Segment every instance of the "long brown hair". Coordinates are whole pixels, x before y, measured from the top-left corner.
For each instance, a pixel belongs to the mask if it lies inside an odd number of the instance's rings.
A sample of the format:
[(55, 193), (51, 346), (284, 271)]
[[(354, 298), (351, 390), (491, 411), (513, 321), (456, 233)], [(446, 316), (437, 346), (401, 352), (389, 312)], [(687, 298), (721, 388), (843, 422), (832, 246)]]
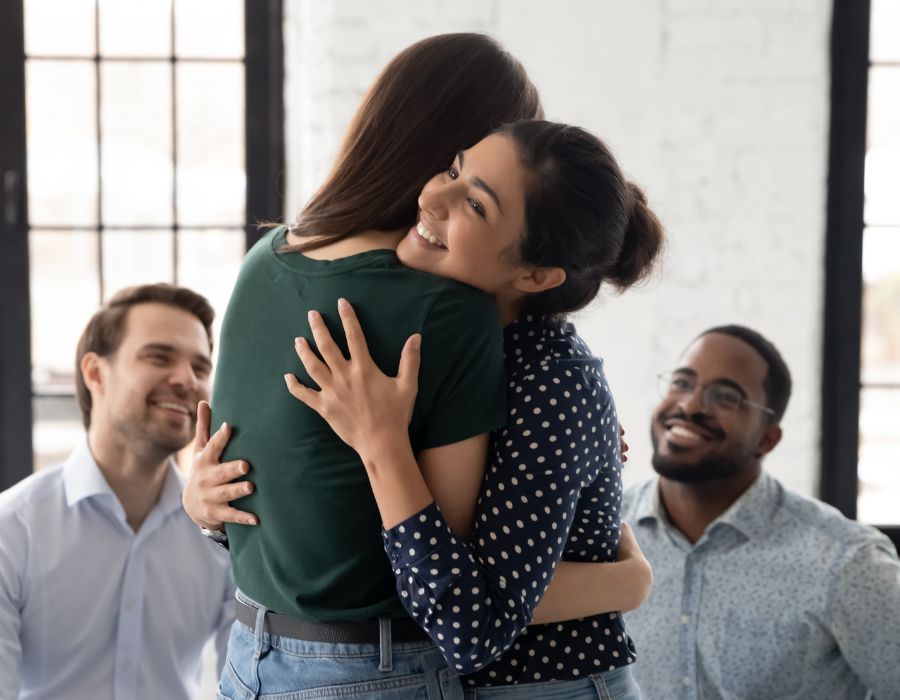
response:
[(318, 236), (317, 240), (283, 248), (283, 252), (312, 250), (368, 230), (394, 231), (415, 223), (418, 193), (434, 174), (449, 166), (457, 152), (472, 145), (500, 125), (517, 120), (539, 118), (542, 112), (539, 96), (521, 64), (491, 37), (475, 33), (455, 33), (429, 37), (406, 48), (387, 65), (365, 96), (349, 128), (334, 167), (324, 184), (307, 204), (290, 231), (299, 236)]

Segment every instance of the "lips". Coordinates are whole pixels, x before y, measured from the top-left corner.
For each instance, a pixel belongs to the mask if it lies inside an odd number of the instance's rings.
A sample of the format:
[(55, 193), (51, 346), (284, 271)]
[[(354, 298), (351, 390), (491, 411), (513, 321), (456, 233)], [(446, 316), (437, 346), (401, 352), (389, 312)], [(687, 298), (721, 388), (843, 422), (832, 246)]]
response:
[(664, 430), (664, 437), (671, 445), (684, 448), (689, 448), (723, 438), (724, 434), (721, 430), (704, 426), (695, 421), (684, 418), (663, 417), (660, 422)]
[(421, 239), (437, 249), (447, 250), (446, 245), (436, 236), (432, 228), (431, 228), (421, 219), (414, 228), (415, 234)]
[(188, 419), (194, 419), (194, 413), (188, 404), (178, 401), (157, 399), (150, 401), (151, 405), (168, 412), (181, 415)]

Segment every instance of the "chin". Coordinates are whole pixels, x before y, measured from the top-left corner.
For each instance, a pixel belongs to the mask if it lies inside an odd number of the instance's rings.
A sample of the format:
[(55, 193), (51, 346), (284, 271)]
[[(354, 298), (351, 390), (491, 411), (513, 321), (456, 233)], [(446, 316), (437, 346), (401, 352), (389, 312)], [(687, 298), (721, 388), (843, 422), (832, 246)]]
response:
[(752, 461), (719, 457), (704, 457), (690, 461), (671, 457), (654, 451), (652, 462), (653, 469), (659, 476), (668, 480), (687, 484), (698, 483), (729, 479), (743, 472), (752, 465)]

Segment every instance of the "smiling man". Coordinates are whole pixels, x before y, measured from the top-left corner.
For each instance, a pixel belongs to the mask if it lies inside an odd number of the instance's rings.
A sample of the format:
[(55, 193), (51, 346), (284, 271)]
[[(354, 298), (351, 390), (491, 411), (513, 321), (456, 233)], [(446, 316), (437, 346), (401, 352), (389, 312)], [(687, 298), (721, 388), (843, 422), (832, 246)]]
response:
[(228, 629), (233, 619), (232, 587), (229, 581), (226, 552), (210, 547), (181, 509), (182, 480), (171, 456), (193, 438), (197, 401), (208, 398), (213, 310), (204, 297), (184, 288), (161, 284), (130, 288), (117, 293), (89, 322), (78, 345), (76, 361), (78, 401), (88, 436), (64, 464), (39, 472), (0, 495), (0, 697), (62, 700), (146, 698), (187, 699), (193, 696), (200, 678), (201, 652), (207, 640), (217, 634), (219, 660), (224, 660)]
[(626, 492), (623, 518), (630, 522), (654, 571), (654, 588), (641, 609), (627, 615), (627, 625), (641, 655), (635, 672), (646, 697), (694, 699), (817, 698), (864, 700), (870, 690), (878, 700), (900, 697), (900, 562), (891, 542), (876, 530), (846, 519), (831, 507), (789, 491), (762, 470), (762, 460), (782, 439), (781, 421), (791, 392), (790, 372), (775, 347), (758, 333), (740, 326), (722, 326), (705, 331), (686, 349), (675, 370), (660, 376), (661, 401), (652, 417), (653, 466), (659, 477)]

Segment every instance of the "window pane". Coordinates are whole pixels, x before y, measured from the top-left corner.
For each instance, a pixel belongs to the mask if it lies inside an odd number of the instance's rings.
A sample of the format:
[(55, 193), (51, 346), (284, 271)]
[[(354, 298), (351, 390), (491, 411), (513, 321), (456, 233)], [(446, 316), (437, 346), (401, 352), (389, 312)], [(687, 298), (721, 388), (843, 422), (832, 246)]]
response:
[(31, 323), (33, 382), (36, 392), (73, 392), (74, 361), (77, 342), (87, 322), (99, 305), (99, 282), (96, 233), (32, 231), (29, 235)]
[(25, 0), (24, 5), (25, 47), (26, 55), (57, 56), (94, 56), (96, 51), (95, 38), (95, 0)]
[[(97, 223), (96, 83), (93, 61), (26, 61), (28, 191), (29, 218), (34, 226), (91, 226)], [(62, 109), (66, 118), (60, 117)]]
[(104, 301), (108, 300), (113, 294), (122, 288), (142, 284), (173, 281), (173, 233), (169, 231), (140, 231), (106, 230), (102, 237)]
[(178, 218), (181, 225), (243, 225), (245, 206), (243, 64), (178, 64), (177, 73), (178, 135)]
[[(84, 430), (76, 400), (71, 394), (66, 396), (41, 396), (33, 398), (33, 413), (34, 417), (33, 436), (34, 470), (38, 471), (43, 468), (63, 461), (83, 438)], [(74, 347), (72, 353), (74, 358)]]
[(242, 58), (244, 54), (243, 0), (176, 0), (175, 9), (176, 55), (183, 57)]
[(171, 26), (171, 0), (101, 0), (99, 4), (100, 8), (100, 51), (102, 56), (151, 57), (171, 56), (172, 47)]
[(101, 72), (103, 217), (105, 225), (172, 225), (172, 135), (171, 66), (163, 63), (104, 63)]
[(872, 0), (871, 11), (870, 56), (872, 61), (895, 61), (900, 60), (900, 2), (896, 0)]
[[(243, 230), (207, 230), (201, 231), (181, 230), (178, 235), (178, 276), (179, 284), (190, 288), (207, 297), (215, 310), (214, 334), (217, 339), (221, 322), (245, 252), (245, 238)], [(216, 342), (215, 351), (219, 347)]]
[(863, 389), (861, 396), (859, 472), (860, 488), (858, 502), (858, 513), (860, 521), (881, 525), (900, 525), (900, 435), (900, 389)]
[(897, 195), (897, 184), (900, 180), (900, 86), (900, 67), (877, 67), (870, 69), (868, 119), (868, 139), (865, 170), (865, 221), (869, 224), (900, 224), (900, 199)]
[[(864, 384), (875, 383), (895, 383), (900, 387), (900, 228), (866, 228), (863, 239), (863, 270), (864, 290), (862, 364), (862, 380)], [(900, 432), (900, 422), (896, 426)]]

